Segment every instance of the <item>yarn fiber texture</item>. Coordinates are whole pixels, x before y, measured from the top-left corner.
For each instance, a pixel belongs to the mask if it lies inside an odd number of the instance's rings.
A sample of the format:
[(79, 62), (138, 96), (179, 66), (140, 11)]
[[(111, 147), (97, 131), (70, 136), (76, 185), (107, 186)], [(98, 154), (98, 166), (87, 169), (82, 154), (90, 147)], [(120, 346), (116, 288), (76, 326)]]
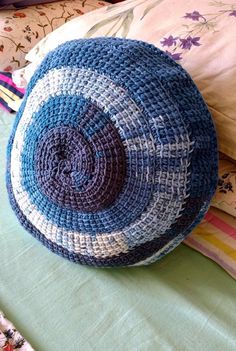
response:
[(215, 192), (217, 180), (217, 146), (215, 129), (209, 112), (197, 88), (185, 70), (159, 49), (144, 42), (114, 38), (97, 38), (69, 41), (49, 53), (31, 79), (23, 102), (17, 115), (9, 142), (7, 156), (7, 186), (11, 205), (23, 227), (52, 251), (76, 263), (105, 267), (148, 264), (161, 258), (177, 246), (203, 217)]

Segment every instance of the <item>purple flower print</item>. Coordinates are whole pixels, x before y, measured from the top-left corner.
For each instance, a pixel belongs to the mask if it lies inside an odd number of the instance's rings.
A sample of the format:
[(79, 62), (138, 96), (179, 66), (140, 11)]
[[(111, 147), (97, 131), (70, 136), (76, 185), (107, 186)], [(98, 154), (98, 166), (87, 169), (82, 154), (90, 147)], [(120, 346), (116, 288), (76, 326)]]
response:
[(230, 12), (229, 16), (235, 16), (236, 18), (236, 10), (232, 10), (234, 11)]
[(200, 37), (193, 37), (189, 36), (185, 39), (180, 39), (181, 43), (181, 45), (180, 46), (184, 49), (188, 49), (189, 51), (191, 47), (194, 46), (200, 46), (201, 44), (199, 43)]
[(166, 50), (165, 53), (169, 56), (174, 60), (177, 61), (182, 59), (181, 55), (183, 54), (181, 53), (172, 53)]
[(185, 14), (184, 18), (191, 19), (194, 21), (199, 21), (199, 19), (203, 17), (198, 11), (194, 11), (191, 13), (186, 13), (186, 16)]
[(179, 38), (177, 37), (174, 38), (171, 34), (168, 38), (163, 38), (163, 40), (161, 42), (162, 46), (167, 46), (169, 47), (173, 45), (176, 45), (176, 40)]

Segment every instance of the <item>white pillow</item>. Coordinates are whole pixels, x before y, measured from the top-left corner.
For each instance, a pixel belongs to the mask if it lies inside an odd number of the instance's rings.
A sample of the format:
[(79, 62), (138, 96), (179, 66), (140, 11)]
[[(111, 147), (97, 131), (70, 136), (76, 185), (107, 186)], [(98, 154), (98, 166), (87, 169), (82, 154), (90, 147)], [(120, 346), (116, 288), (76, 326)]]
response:
[(27, 67), (23, 75), (27, 81), (34, 71), (48, 52), (63, 42), (74, 39), (104, 36), (114, 36), (142, 40), (153, 44), (167, 52), (175, 59), (190, 73), (205, 99), (214, 118), (218, 135), (220, 150), (236, 160), (236, 78), (236, 51), (235, 47), (236, 37), (236, 5), (235, 0), (229, 0), (225, 2), (216, 1), (212, 2), (203, 0), (198, 1), (192, 0), (128, 0), (118, 4), (102, 8), (70, 21), (59, 28), (42, 40), (25, 56), (33, 65)]

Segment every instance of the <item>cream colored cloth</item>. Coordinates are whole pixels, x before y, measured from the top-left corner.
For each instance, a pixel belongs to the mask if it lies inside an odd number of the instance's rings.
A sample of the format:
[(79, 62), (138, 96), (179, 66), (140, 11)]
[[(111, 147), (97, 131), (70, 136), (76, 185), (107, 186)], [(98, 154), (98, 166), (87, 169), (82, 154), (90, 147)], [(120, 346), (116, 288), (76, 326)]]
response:
[(16, 329), (14, 325), (8, 320), (6, 318), (2, 311), (0, 311), (0, 351), (12, 351), (16, 350), (21, 351), (34, 351), (30, 344), (26, 341)]
[(104, 36), (114, 36), (142, 40), (153, 44), (172, 55), (191, 75), (204, 97), (213, 116), (218, 134), (219, 146), (221, 151), (236, 159), (236, 43), (236, 0), (223, 1), (189, 0), (128, 0), (119, 4), (99, 9), (74, 19), (60, 27), (42, 40), (25, 56), (32, 63), (22, 72), (27, 82), (37, 67), (48, 52), (63, 42), (74, 39)]
[(220, 159), (219, 164), (219, 178), (217, 190), (212, 200), (212, 206), (213, 206), (235, 217), (235, 223), (236, 221), (236, 164), (224, 159)]

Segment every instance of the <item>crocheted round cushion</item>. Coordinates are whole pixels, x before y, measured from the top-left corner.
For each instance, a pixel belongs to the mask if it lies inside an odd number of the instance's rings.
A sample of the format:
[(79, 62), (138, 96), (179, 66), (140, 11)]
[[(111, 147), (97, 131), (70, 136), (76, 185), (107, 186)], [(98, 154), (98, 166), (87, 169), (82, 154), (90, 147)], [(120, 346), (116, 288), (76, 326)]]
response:
[(210, 114), (197, 88), (187, 73), (162, 51), (144, 42), (113, 38), (73, 40), (63, 44), (48, 55), (30, 81), (24, 100), (18, 113), (8, 147), (8, 160), (7, 183), (11, 205), (23, 226), (53, 252), (78, 263), (99, 266), (119, 266), (145, 264), (155, 261), (177, 246), (202, 218), (215, 191), (217, 179), (217, 148), (215, 131)]

